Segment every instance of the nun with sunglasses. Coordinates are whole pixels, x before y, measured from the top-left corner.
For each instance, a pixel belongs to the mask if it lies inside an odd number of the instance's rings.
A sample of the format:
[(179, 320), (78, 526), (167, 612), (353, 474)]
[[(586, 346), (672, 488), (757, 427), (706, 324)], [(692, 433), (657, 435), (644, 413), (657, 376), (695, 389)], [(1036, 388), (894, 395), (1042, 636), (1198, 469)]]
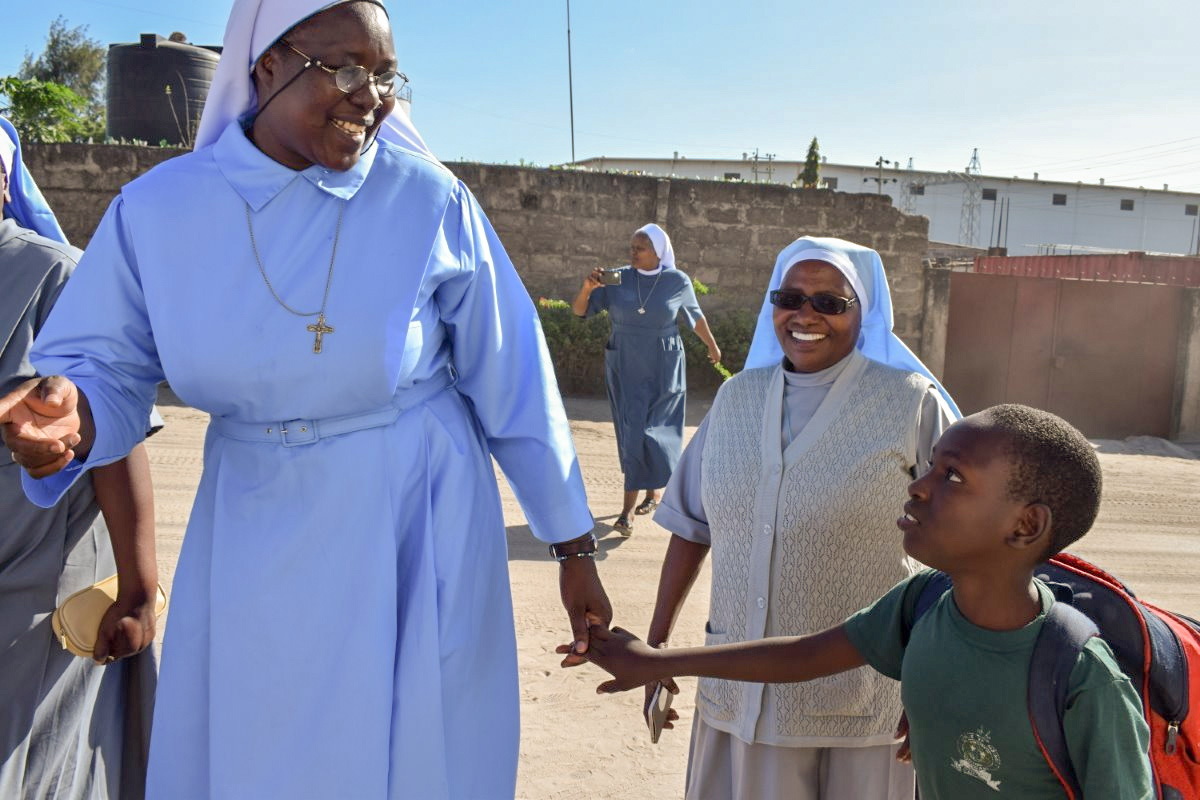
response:
[(202, 475), (175, 576), (150, 748), (147, 794), (152, 800), (386, 798), (468, 800), (514, 797), (519, 746), (517, 663), (504, 522), (492, 459), (507, 473), (534, 535), (548, 544), (579, 657), (587, 649), (588, 623), (607, 623), (613, 614), (595, 568), (593, 527), (565, 415), (533, 303), (475, 198), (431, 153), (395, 101), (401, 83), (388, 12), (377, 0), (235, 0), (194, 152), (165, 162), (121, 189), (34, 346), (32, 361), (40, 375), (0, 400), (0, 419), (33, 501), (51, 505), (84, 472), (122, 457), (141, 439), (156, 385), (166, 378), (183, 401), (210, 414)]
[[(722, 385), (712, 408), (685, 451), (654, 519), (673, 534), (664, 560), (648, 643), (666, 647), (676, 618), (706, 556), (712, 554), (712, 584), (706, 646), (764, 637), (811, 634), (840, 623), (875, 594), (886, 591), (916, 569), (903, 551), (895, 526), (910, 481), (926, 467), (935, 440), (960, 414), (943, 388), (892, 331), (892, 304), (882, 263), (876, 251), (839, 239), (804, 237), (786, 246), (777, 259), (744, 371)], [(897, 760), (896, 726), (901, 714), (899, 683), (861, 669), (806, 684), (760, 684), (699, 679), (686, 785), (687, 800), (912, 800), (915, 780), (910, 766)]]

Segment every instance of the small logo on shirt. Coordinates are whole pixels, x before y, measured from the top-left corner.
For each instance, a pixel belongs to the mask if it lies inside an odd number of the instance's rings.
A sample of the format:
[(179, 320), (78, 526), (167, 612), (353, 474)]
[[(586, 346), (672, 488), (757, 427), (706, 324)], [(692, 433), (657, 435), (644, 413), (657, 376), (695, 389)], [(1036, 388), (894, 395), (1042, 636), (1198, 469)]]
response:
[(993, 779), (992, 775), (1001, 763), (998, 751), (990, 742), (991, 734), (980, 727), (978, 730), (961, 735), (958, 742), (959, 759), (952, 761), (953, 768), (962, 773), (979, 780), (995, 791), (1000, 790), (1000, 781)]

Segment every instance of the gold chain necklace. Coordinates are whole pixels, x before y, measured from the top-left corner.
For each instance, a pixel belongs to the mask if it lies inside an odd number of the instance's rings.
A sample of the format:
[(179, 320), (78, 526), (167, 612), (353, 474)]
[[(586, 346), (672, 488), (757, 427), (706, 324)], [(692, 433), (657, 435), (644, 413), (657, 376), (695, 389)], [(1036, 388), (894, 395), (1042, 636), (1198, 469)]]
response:
[(641, 295), (641, 282), (637, 281), (635, 285), (637, 290), (639, 305), (637, 312), (639, 314), (645, 314), (645, 307), (653, 293), (665, 269), (661, 268), (654, 283), (643, 301)]
[(320, 310), (312, 312), (304, 312), (294, 309), (281, 298), (274, 288), (266, 272), (257, 246), (253, 228), (251, 208), (248, 203), (245, 204), (246, 216), (252, 250), (259, 270), (266, 286), (277, 303), (287, 311), (296, 316), (305, 317), (318, 316), (317, 321), (306, 326), (306, 330), (315, 334), (313, 353), (318, 354), (322, 353), (324, 335), (334, 333), (335, 329), (326, 323), (325, 313), (332, 280), (341, 226), (346, 204), (344, 201), (339, 210), (325, 287)]

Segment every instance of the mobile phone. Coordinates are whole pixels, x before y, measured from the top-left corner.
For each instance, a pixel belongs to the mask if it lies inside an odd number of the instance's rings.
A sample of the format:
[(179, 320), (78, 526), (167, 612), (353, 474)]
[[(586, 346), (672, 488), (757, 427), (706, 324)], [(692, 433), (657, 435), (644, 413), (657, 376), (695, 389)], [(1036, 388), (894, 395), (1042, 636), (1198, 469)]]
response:
[(605, 285), (618, 285), (622, 283), (621, 268), (612, 268), (610, 269), (601, 269), (600, 282)]
[(662, 683), (658, 683), (652, 694), (647, 712), (647, 722), (652, 743), (656, 744), (659, 740), (671, 706), (673, 695)]

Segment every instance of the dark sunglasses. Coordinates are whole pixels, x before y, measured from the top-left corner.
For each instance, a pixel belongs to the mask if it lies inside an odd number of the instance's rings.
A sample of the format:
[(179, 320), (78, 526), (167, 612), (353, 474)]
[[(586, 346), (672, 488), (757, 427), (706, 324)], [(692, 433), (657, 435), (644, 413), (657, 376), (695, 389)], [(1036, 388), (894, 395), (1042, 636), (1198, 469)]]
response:
[(807, 295), (801, 292), (789, 290), (772, 290), (769, 296), (770, 302), (778, 308), (788, 310), (800, 310), (806, 302), (810, 303), (815, 312), (825, 315), (839, 315), (845, 313), (849, 308), (858, 303), (858, 298), (844, 298), (834, 294), (821, 292), (813, 295)]
[(284, 38), (278, 41), (306, 60), (304, 69), (315, 66), (333, 77), (336, 87), (345, 94), (352, 94), (360, 90), (369, 83), (374, 84), (378, 98), (391, 97), (409, 81), (403, 73), (389, 70), (379, 74), (373, 74), (360, 65), (350, 65), (339, 67), (330, 67), (302, 52)]

